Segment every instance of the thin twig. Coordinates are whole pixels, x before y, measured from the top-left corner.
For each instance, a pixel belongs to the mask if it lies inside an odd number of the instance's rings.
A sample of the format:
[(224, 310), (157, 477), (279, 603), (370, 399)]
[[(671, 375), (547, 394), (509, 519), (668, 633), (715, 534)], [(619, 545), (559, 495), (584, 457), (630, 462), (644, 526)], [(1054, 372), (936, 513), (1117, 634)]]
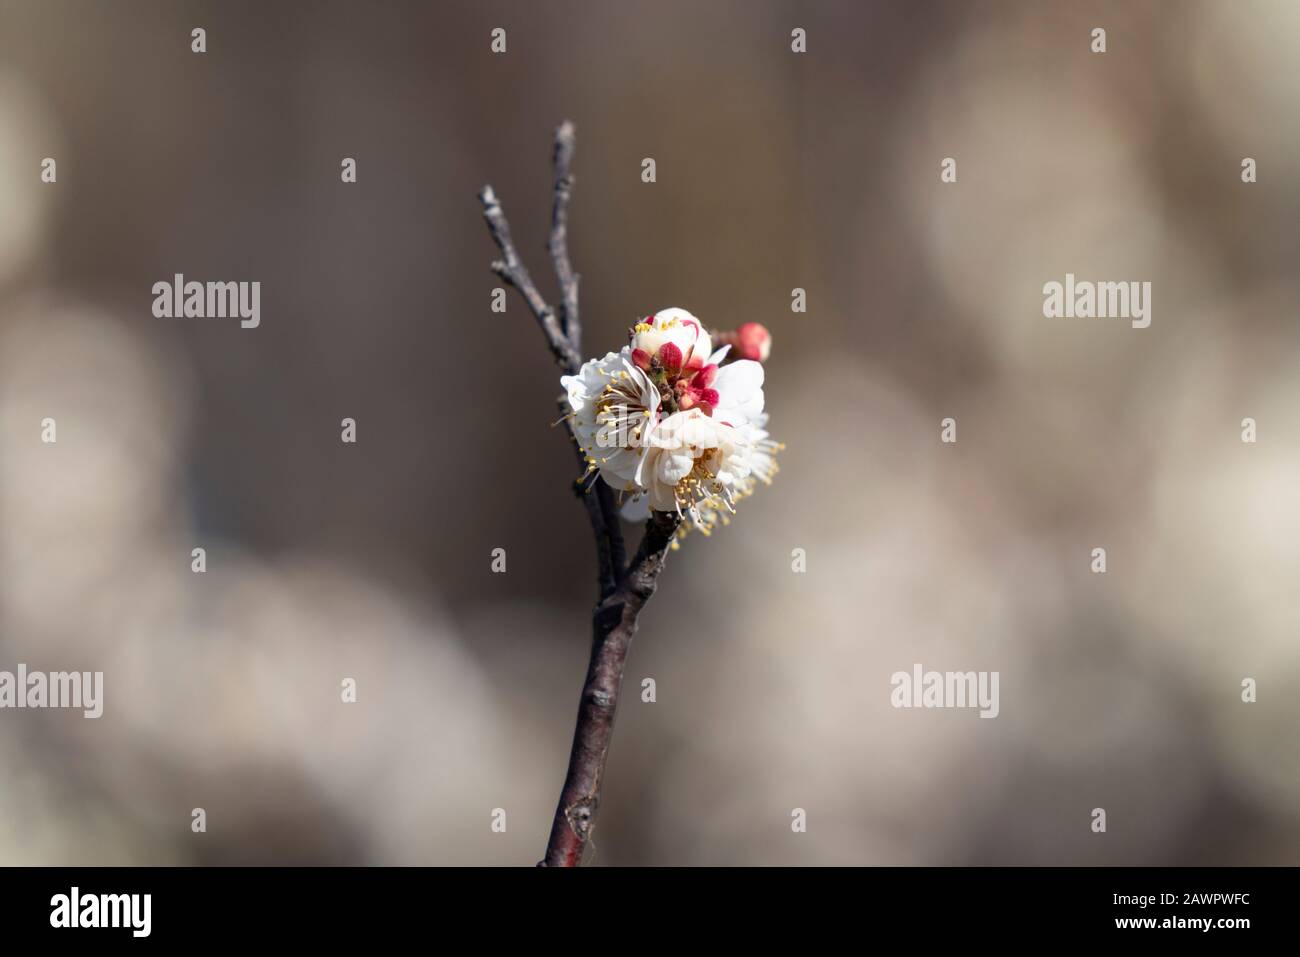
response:
[[(593, 614), (593, 643), (587, 678), (583, 690), (568, 769), (542, 866), (574, 866), (579, 864), (593, 826), (627, 653), (637, 626), (638, 615), (654, 591), (667, 552), (681, 519), (674, 513), (653, 512), (631, 566), (625, 568), (625, 547), (614, 493), (599, 475), (590, 486), (585, 479), (587, 459), (576, 439), (571, 419), (566, 419), (566, 427), (584, 473), (576, 488), (588, 513), (597, 549), (599, 600)], [(553, 356), (569, 375), (580, 370), (582, 353), (578, 301), (578, 275), (573, 272), (567, 246), (567, 216), (573, 181), (570, 169), (575, 143), (574, 125), (566, 120), (556, 129), (554, 152), (555, 178), (554, 205), (548, 246), (561, 290), (563, 323), (538, 291), (515, 248), (506, 216), (490, 184), (479, 193), (487, 226), (504, 259), (492, 263), (492, 270), (512, 285), (526, 301), (544, 333)]]
[[(511, 284), (522, 296), (537, 320), (558, 363), (569, 374), (576, 374), (581, 366), (581, 332), (578, 320), (578, 276), (573, 273), (567, 245), (567, 212), (573, 180), (570, 170), (574, 148), (575, 129), (572, 123), (566, 120), (556, 129), (554, 152), (556, 179), (551, 235), (548, 242), (562, 292), (566, 325), (562, 326), (554, 310), (542, 297), (515, 247), (508, 221), (492, 187), (486, 184), (479, 196), (490, 233), (504, 257), (492, 263), (492, 271)], [(595, 534), (600, 564), (598, 575), (601, 597), (608, 595), (617, 579), (624, 572), (625, 550), (617, 509), (612, 493), (603, 482), (599, 482), (589, 498), (584, 500)], [(580, 463), (585, 471), (586, 464), (579, 452)], [(570, 424), (569, 435), (576, 441)]]
[[(612, 495), (607, 484), (598, 476), (592, 484), (588, 476), (586, 456), (573, 433), (571, 420), (565, 419), (582, 474), (574, 483), (576, 494), (582, 499), (592, 526), (597, 552), (597, 574), (599, 595), (602, 600), (612, 592), (623, 572), (624, 555), (622, 534), (616, 510), (612, 515), (613, 526), (611, 530), (611, 513), (606, 507), (606, 499), (612, 508), (613, 504)], [(567, 402), (561, 399), (561, 412), (568, 412)]]
[[(621, 579), (626, 571), (626, 556), (620, 521), (619, 509), (614, 497), (612, 489), (602, 479), (597, 488), (598, 500), (610, 526), (610, 560), (616, 579)], [(602, 593), (602, 600), (607, 594)]]
[[(574, 351), (582, 356), (579, 303), (579, 275), (573, 271), (568, 245), (568, 211), (574, 180), (571, 169), (576, 143), (576, 132), (573, 122), (565, 120), (555, 130), (553, 151), (554, 183), (552, 220), (548, 246), (561, 293), (560, 315), (561, 327)], [(611, 489), (602, 481), (597, 480), (593, 491), (609, 541), (603, 545), (597, 532), (597, 547), (609, 561), (612, 576), (608, 581), (602, 578), (600, 595), (602, 599), (608, 595), (617, 579), (623, 574), (626, 557), (618, 511)]]
[(534, 284), (513, 243), (508, 222), (492, 187), (487, 184), (479, 194), (488, 227), (504, 258), (493, 262), (491, 266), (493, 272), (511, 284), (524, 298), (537, 320), (558, 363), (570, 374), (576, 373), (582, 364), (579, 346), (566, 337), (552, 307), (548, 305)]
[(575, 146), (575, 130), (573, 124), (566, 120), (556, 129), (553, 159), (555, 172), (554, 198), (552, 224), (548, 245), (561, 291), (561, 307), (562, 327), (574, 348), (580, 351), (581, 333), (578, 292), (579, 276), (574, 273), (569, 256), (567, 241), (568, 207), (574, 180), (570, 170)]

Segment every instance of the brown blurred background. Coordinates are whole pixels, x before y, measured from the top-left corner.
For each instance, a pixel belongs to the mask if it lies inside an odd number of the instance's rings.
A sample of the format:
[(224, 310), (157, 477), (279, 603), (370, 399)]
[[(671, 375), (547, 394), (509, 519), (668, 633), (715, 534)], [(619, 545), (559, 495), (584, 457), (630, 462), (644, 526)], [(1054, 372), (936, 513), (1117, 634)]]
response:
[[(550, 130), (567, 116), (579, 129), (571, 235), (590, 356), (619, 347), (633, 318), (675, 304), (719, 328), (760, 320), (775, 336), (766, 389), (773, 433), (788, 444), (777, 483), (744, 503), (733, 526), (675, 552), (633, 648), (592, 859), (597, 864), (1300, 863), (1299, 455), (1296, 252), (1300, 251), (1300, 6), (1289, 2), (946, 3), (716, 2), (0, 2), (0, 668), (104, 670), (105, 714), (0, 711), (0, 863), (533, 863), (541, 854), (564, 769), (586, 657), (595, 565), (564, 439), (551, 427), (558, 375), (521, 300), (490, 312), (492, 248), (474, 194), (490, 180), (546, 293)], [(1001, 672), (1001, 715), (891, 709), (888, 677), (912, 667)], [(1043, 283), (1079, 278), (1153, 282), (1153, 324), (1042, 318)], [(262, 323), (153, 318), (151, 284), (186, 278), (262, 282)], [(957, 158), (958, 183), (940, 184), (939, 161)], [(944, 416), (958, 420), (957, 445), (938, 442)], [(341, 158), (357, 158), (358, 183), (340, 183)], [(342, 417), (357, 419), (357, 445), (339, 442)], [(208, 549), (208, 572), (190, 573), (192, 547)], [(340, 703), (341, 678), (357, 679), (358, 703)], [(58, 420), (57, 445), (39, 441), (44, 416)], [(1258, 680), (1259, 703), (1240, 702), (1242, 678)], [(1089, 52), (1094, 26), (1107, 28), (1108, 53)], [(657, 679), (657, 703), (638, 700), (641, 678)], [(1239, 439), (1244, 416), (1258, 420), (1258, 444)], [(42, 158), (57, 159), (58, 183), (40, 182)], [(792, 288), (807, 289), (808, 313), (790, 312)], [(1092, 808), (1107, 809), (1108, 833), (1090, 832)], [(192, 28), (207, 29), (207, 54), (190, 52)], [(208, 833), (190, 833), (193, 807), (207, 810)], [(641, 183), (641, 158), (656, 158), (658, 182)], [(1259, 183), (1241, 183), (1245, 156), (1258, 160)], [(508, 549), (508, 573), (490, 573), (495, 547)], [(792, 28), (807, 30), (808, 53), (790, 52)], [(793, 807), (807, 809), (808, 833), (791, 833)], [(1097, 546), (1108, 549), (1108, 574), (1089, 571)], [(488, 50), (496, 26), (507, 29), (507, 53)], [(794, 547), (807, 549), (807, 574), (791, 573)], [(492, 808), (507, 810), (507, 833), (490, 831)]]

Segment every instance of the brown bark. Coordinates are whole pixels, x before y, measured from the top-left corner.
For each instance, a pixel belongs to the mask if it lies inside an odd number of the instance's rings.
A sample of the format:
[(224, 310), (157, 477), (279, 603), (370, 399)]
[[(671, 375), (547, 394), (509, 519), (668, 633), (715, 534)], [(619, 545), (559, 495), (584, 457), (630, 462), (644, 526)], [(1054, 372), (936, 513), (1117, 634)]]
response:
[(589, 666), (581, 697), (569, 766), (542, 866), (578, 866), (588, 841), (600, 801), (601, 787), (614, 725), (626, 660), (641, 610), (653, 594), (671, 542), (680, 520), (675, 514), (655, 512), (649, 522), (634, 561), (611, 594), (598, 604), (593, 615), (593, 642)]

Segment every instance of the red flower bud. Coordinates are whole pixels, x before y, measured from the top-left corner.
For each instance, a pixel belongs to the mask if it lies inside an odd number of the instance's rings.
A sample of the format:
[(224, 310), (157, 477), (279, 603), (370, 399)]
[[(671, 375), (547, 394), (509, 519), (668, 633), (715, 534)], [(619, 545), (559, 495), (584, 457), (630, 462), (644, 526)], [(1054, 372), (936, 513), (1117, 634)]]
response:
[(709, 387), (715, 379), (718, 372), (718, 366), (715, 364), (705, 366), (695, 373), (691, 381), (692, 386), (697, 389), (703, 389)]
[(649, 371), (651, 365), (652, 357), (645, 350), (638, 348), (634, 348), (631, 353), (631, 360), (636, 366), (644, 371)]
[(668, 342), (661, 346), (658, 353), (658, 358), (663, 368), (671, 375), (676, 375), (682, 369), (682, 354), (680, 350), (675, 344)]

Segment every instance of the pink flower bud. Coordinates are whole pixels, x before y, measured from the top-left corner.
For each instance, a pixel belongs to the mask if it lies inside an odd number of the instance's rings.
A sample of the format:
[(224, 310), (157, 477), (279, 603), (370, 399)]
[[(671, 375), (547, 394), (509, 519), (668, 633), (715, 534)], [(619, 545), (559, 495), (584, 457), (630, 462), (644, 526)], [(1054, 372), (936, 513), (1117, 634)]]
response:
[(736, 331), (736, 350), (741, 358), (764, 362), (769, 357), (771, 349), (771, 336), (768, 330), (761, 324), (754, 322), (749, 322), (741, 325)]
[(743, 323), (737, 330), (713, 333), (713, 342), (719, 346), (731, 346), (731, 351), (727, 358), (729, 360), (743, 359), (762, 362), (769, 358), (771, 347), (771, 335), (762, 324), (754, 322)]

